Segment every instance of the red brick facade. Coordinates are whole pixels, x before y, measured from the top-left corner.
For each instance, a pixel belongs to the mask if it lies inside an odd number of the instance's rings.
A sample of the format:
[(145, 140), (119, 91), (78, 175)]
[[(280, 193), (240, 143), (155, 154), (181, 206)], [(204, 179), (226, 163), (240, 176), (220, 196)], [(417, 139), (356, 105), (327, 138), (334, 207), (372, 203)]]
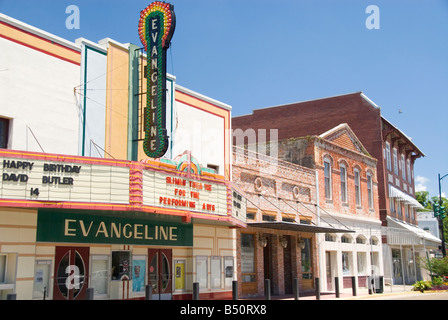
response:
[[(264, 295), (264, 279), (270, 279), (273, 294), (292, 294), (293, 279), (298, 278), (300, 291), (313, 290), (313, 279), (319, 274), (315, 233), (261, 228), (248, 226), (247, 228), (238, 231), (237, 238), (237, 268), (239, 283), (239, 293), (244, 297)], [(248, 222), (260, 222), (268, 217), (274, 221), (289, 221), (316, 224), (316, 211), (314, 204), (316, 200), (315, 171), (310, 169), (268, 157), (246, 152), (240, 150), (234, 153), (233, 162), (233, 182), (247, 197)], [(254, 258), (255, 268), (254, 273), (242, 273), (242, 258), (241, 234), (253, 234), (254, 243)], [(301, 250), (298, 245), (299, 239), (308, 239), (311, 247), (311, 272), (303, 276), (302, 267)], [(267, 240), (266, 248), (260, 245), (260, 239), (263, 235)], [(286, 248), (281, 247), (281, 239), (287, 240)], [(251, 276), (254, 281), (247, 281)]]
[[(255, 110), (253, 114), (231, 118), (233, 130), (239, 129), (243, 130), (254, 129), (256, 133), (259, 129), (265, 129), (269, 135), (270, 129), (278, 129), (278, 140), (316, 135), (319, 135), (343, 123), (347, 123), (372, 157), (378, 160), (377, 167), (377, 175), (380, 215), (384, 225), (386, 223), (386, 216), (391, 214), (388, 191), (389, 179), (385, 165), (384, 149), (386, 140), (390, 141), (400, 149), (410, 161), (411, 172), (413, 169), (415, 158), (423, 156), (422, 152), (399, 130), (385, 120), (381, 115), (381, 109), (360, 92), (350, 94), (291, 104)], [(410, 195), (414, 197), (414, 186), (413, 173), (411, 173), (411, 180), (407, 189), (403, 190), (403, 183), (396, 187)], [(416, 224), (416, 220), (412, 220), (413, 215), (407, 218), (403, 215), (402, 219)], [(306, 159), (302, 159), (301, 165), (307, 165)], [(289, 160), (295, 162), (294, 158)]]

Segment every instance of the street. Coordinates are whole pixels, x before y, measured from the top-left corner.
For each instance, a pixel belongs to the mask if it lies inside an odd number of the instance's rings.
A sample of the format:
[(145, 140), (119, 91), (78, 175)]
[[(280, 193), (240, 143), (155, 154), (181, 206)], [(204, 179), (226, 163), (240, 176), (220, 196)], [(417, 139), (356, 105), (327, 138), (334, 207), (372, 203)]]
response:
[(430, 293), (409, 292), (411, 293), (395, 294), (391, 294), (389, 295), (387, 294), (379, 296), (375, 296), (363, 298), (363, 300), (423, 300), (427, 301), (444, 300), (448, 300), (448, 292)]

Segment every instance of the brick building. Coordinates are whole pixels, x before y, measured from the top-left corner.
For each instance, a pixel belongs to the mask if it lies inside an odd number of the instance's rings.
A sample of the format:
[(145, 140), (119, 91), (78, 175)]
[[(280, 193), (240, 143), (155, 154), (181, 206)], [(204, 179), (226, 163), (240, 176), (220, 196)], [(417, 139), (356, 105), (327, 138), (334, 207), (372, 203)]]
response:
[[(424, 255), (424, 251), (430, 248), (437, 248), (439, 242), (435, 238), (420, 234), (417, 227), (416, 210), (422, 206), (415, 200), (414, 175), (413, 170), (416, 159), (424, 156), (423, 152), (400, 130), (384, 118), (381, 114), (381, 109), (371, 100), (361, 92), (348, 94), (254, 110), (252, 114), (232, 118), (233, 129), (239, 129), (245, 132), (249, 129), (256, 133), (259, 129), (267, 131), (267, 141), (271, 140), (269, 134), (273, 129), (277, 129), (278, 140), (316, 135), (320, 135), (344, 122), (348, 125), (371, 156), (377, 160), (377, 173), (379, 212), (383, 228), (383, 242), (385, 279), (389, 284), (411, 283), (421, 276), (415, 262), (417, 257)], [(296, 158), (288, 160), (296, 162)]]
[(263, 295), (265, 288), (264, 280), (269, 278), (272, 295), (293, 294), (293, 279), (297, 278), (300, 292), (314, 290), (314, 279), (320, 275), (318, 245), (316, 234), (323, 233), (348, 233), (352, 231), (344, 227), (336, 228), (329, 226), (318, 226), (318, 217), (316, 207), (317, 198), (316, 187), (316, 174), (314, 170), (298, 165), (283, 161), (245, 149), (235, 148), (233, 155), (233, 183), (247, 199), (247, 228), (237, 230), (237, 269), (240, 294), (244, 297)]
[(369, 155), (367, 151), (347, 124), (341, 124), (320, 135), (316, 135), (300, 138), (280, 140), (278, 146), (279, 158), (304, 165), (316, 171), (316, 185), (318, 197), (318, 207), (319, 225), (341, 229), (345, 228), (355, 231), (355, 233), (327, 233), (319, 236), (320, 252), (321, 286), (324, 290), (331, 291), (335, 289), (334, 279), (338, 276), (342, 288), (352, 288), (353, 278), (358, 287), (367, 287), (368, 276), (374, 275), (378, 278), (383, 275), (381, 248), (381, 222), (379, 218), (378, 191), (376, 168), (377, 160)]

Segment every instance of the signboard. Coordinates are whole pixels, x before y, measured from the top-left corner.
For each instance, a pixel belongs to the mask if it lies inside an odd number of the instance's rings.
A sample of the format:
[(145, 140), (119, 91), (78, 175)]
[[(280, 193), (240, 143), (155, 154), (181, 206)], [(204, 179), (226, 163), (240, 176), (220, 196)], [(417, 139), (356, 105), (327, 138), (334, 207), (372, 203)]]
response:
[[(230, 187), (230, 182), (206, 168), (202, 168), (189, 152), (175, 160), (154, 161), (149, 159), (145, 162), (92, 158), (2, 150), (0, 150), (0, 206), (56, 209), (113, 211), (117, 213), (124, 211), (135, 213), (140, 212), (169, 215), (183, 218), (183, 222), (190, 222), (192, 218), (226, 221), (233, 224), (244, 225), (246, 221), (245, 198)], [(80, 228), (87, 228), (85, 224)]]
[(232, 216), (237, 219), (243, 222), (246, 222), (246, 213), (247, 201), (245, 197), (238, 191), (234, 188), (232, 190)]
[(164, 155), (168, 147), (168, 137), (166, 127), (166, 52), (169, 47), (172, 36), (174, 32), (176, 21), (173, 9), (173, 5), (167, 3), (156, 1), (141, 11), (139, 23), (139, 35), (147, 53), (147, 92), (146, 106), (144, 113), (144, 127), (145, 135), (143, 146), (145, 154), (152, 158), (159, 158)]
[(144, 245), (171, 246), (192, 246), (193, 242), (193, 225), (169, 220), (157, 219), (151, 219), (147, 216), (134, 217), (129, 215), (104, 215), (84, 213), (39, 210), (37, 224), (37, 242), (89, 243), (125, 244)]
[(129, 203), (129, 167), (117, 166), (98, 165), (86, 163), (76, 163), (4, 157), (0, 157), (1, 174), (0, 189), (0, 198), (51, 201), (101, 202), (112, 203)]
[(143, 170), (143, 204), (156, 207), (173, 208), (190, 211), (225, 216), (228, 214), (227, 207), (227, 188), (226, 184), (191, 178), (177, 174), (172, 174), (156, 171)]

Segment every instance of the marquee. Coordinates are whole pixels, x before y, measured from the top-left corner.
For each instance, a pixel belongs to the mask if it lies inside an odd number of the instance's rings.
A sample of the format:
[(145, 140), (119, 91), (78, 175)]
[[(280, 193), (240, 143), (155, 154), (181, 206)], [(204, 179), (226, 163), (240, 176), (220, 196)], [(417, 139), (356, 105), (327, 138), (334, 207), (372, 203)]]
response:
[(1, 170), (0, 191), (0, 206), (73, 209), (128, 211), (134, 211), (181, 216), (186, 223), (193, 218), (217, 220), (245, 226), (245, 207), (241, 210), (241, 196), (233, 190), (230, 181), (206, 168), (201, 168), (195, 159), (188, 153), (188, 157), (181, 157), (178, 162), (170, 160), (158, 161), (150, 159), (143, 162), (47, 154), (6, 150), (0, 150), (0, 166)]

